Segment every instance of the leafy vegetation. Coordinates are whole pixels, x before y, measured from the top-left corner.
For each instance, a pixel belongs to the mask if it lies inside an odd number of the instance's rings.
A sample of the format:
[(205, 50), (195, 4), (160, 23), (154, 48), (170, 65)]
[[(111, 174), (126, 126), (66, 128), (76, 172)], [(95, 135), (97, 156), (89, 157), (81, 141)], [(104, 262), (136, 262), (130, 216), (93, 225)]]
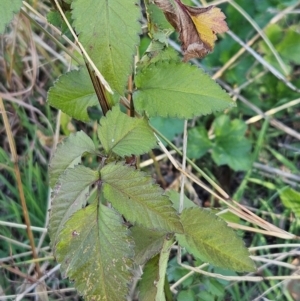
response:
[[(223, 300), (257, 300), (263, 297), (273, 300), (291, 300), (300, 295), (295, 288), (296, 276), (281, 287), (277, 281), (292, 274), (294, 262), (289, 248), (299, 248), (298, 244), (285, 244), (286, 239), (294, 239), (299, 227), (295, 218), (299, 213), (299, 142), (297, 106), (299, 102), (299, 59), (297, 55), (300, 39), (294, 10), (300, 5), (297, 1), (280, 1), (268, 0), (251, 5), (243, 1), (230, 1), (220, 7), (196, 8), (197, 1), (162, 0), (144, 1), (138, 5), (130, 1), (75, 1), (25, 2), (4, 0), (0, 21), (0, 30), (2, 34), (0, 105), (3, 127), (0, 152), (1, 218), (1, 268), (5, 277), (0, 277), (0, 284), (7, 299), (30, 300), (35, 295), (43, 300), (78, 299), (81, 294), (85, 300)], [(57, 282), (59, 266), (63, 275)], [(68, 36), (62, 38), (57, 28)], [(155, 174), (157, 184), (149, 174)], [(256, 271), (260, 274), (240, 274)], [(15, 12), (15, 19), (7, 25)], [(64, 277), (72, 281), (74, 288)]]

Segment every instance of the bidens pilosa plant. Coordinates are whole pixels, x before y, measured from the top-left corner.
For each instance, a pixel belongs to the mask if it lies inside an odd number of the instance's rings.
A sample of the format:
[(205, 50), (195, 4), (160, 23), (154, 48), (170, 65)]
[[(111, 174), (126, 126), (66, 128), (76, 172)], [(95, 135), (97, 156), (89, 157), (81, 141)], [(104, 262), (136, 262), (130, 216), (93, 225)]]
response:
[[(216, 266), (237, 271), (254, 271), (254, 265), (243, 242), (225, 222), (208, 210), (189, 206), (179, 213), (173, 204), (179, 201), (179, 193), (167, 192), (154, 183), (151, 177), (138, 169), (137, 157), (149, 151), (158, 144), (154, 129), (149, 125), (148, 118), (156, 116), (188, 119), (229, 108), (234, 105), (230, 97), (207, 75), (199, 68), (190, 64), (189, 60), (203, 57), (213, 50), (217, 33), (223, 33), (228, 29), (225, 20), (225, 16), (218, 7), (197, 8), (186, 6), (179, 0), (161, 0), (145, 1), (141, 4), (128, 0), (65, 0), (60, 4), (54, 0), (56, 12), (64, 17), (69, 13), (74, 36), (83, 54), (84, 62), (81, 67), (61, 76), (49, 91), (48, 98), (49, 103), (74, 118), (85, 122), (89, 120), (88, 107), (100, 104), (103, 113), (97, 130), (101, 148), (97, 148), (91, 138), (82, 131), (72, 134), (60, 143), (51, 161), (50, 168), (50, 184), (53, 189), (53, 196), (49, 230), (54, 254), (65, 276), (72, 280), (80, 294), (87, 300), (126, 300), (134, 273), (139, 265), (145, 270), (139, 283), (139, 300), (166, 300), (166, 270), (171, 247), (175, 245), (184, 248), (196, 258)], [(151, 42), (144, 54), (139, 57), (137, 50), (142, 27), (143, 16), (147, 18), (147, 28)], [(174, 29), (178, 33), (182, 46), (183, 59), (175, 50), (168, 46), (168, 38)], [(95, 170), (84, 165), (84, 156), (89, 154), (98, 157), (99, 167)]]

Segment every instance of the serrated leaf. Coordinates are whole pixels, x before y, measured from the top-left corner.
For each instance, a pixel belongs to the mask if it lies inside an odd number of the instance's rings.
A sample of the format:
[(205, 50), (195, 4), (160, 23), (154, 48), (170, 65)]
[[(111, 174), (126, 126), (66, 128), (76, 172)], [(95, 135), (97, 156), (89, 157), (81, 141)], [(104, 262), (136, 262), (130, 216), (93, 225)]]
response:
[(55, 26), (60, 28), (62, 24), (62, 18), (59, 12), (55, 10), (50, 10), (47, 15), (47, 21), (51, 24)]
[(108, 112), (106, 116), (101, 118), (100, 123), (101, 126), (98, 129), (98, 135), (104, 149), (108, 153), (112, 152), (122, 157), (133, 155), (139, 155), (147, 152), (156, 146), (156, 140), (152, 131), (146, 119), (132, 118), (120, 111), (119, 107), (115, 106), (112, 110)]
[(134, 260), (136, 264), (142, 265), (148, 260), (154, 256), (159, 253), (163, 245), (163, 243), (167, 233), (165, 232), (157, 231), (138, 226), (139, 225), (134, 225), (131, 229), (131, 233), (133, 238), (135, 242), (135, 255)]
[(100, 301), (105, 300), (116, 301), (125, 300), (128, 293), (131, 276), (133, 249), (132, 241), (129, 235), (128, 229), (123, 224), (122, 218), (116, 211), (95, 202), (93, 204), (75, 213), (66, 224), (59, 237), (59, 242), (57, 246), (56, 257), (63, 271), (70, 279), (75, 281), (75, 286), (80, 293), (85, 296), (85, 300), (94, 301)]
[(13, 16), (14, 13), (18, 13), (18, 12), (21, 8), (22, 4), (22, 0), (3, 0), (1, 1), (0, 18), (0, 35), (4, 33), (5, 28), (8, 23), (12, 20)]
[(237, 119), (230, 121), (229, 116), (223, 115), (214, 120), (215, 138), (215, 145), (212, 150), (212, 156), (215, 162), (219, 165), (227, 164), (234, 170), (246, 170), (250, 168), (251, 162), (250, 149), (251, 151), (251, 142), (245, 137), (245, 133), (247, 129), (247, 125), (242, 121)]
[[(62, 34), (66, 35), (68, 38), (73, 39), (72, 35), (68, 27), (62, 17), (58, 10), (51, 10), (50, 11), (47, 15), (47, 21), (60, 29)], [(69, 11), (65, 11), (65, 15), (69, 22), (70, 23), (72, 23), (71, 16), (71, 12)]]
[(81, 156), (85, 153), (95, 153), (96, 149), (93, 141), (82, 131), (72, 134), (61, 142), (58, 146), (51, 160), (49, 168), (50, 187), (53, 188), (56, 183), (58, 178), (67, 168), (72, 167), (77, 164), (81, 161)]
[[(173, 190), (169, 190), (165, 193), (171, 201), (173, 206), (176, 210), (178, 212), (179, 212), (180, 200), (180, 194), (177, 192)], [(187, 208), (198, 207), (196, 204), (184, 195), (184, 199), (183, 208)]]
[(167, 197), (163, 195), (163, 190), (157, 185), (153, 184), (153, 179), (142, 172), (137, 170), (132, 167), (127, 166), (122, 163), (109, 163), (100, 170), (104, 196), (120, 213), (124, 215), (126, 219), (133, 223), (137, 223), (147, 228), (154, 229), (159, 229), (172, 232), (182, 233), (182, 227), (177, 214), (171, 203)]
[(180, 63), (175, 63), (163, 61), (149, 66), (136, 75), (135, 82), (137, 89), (133, 94), (135, 107), (137, 111), (141, 113), (145, 111), (149, 117), (158, 116), (166, 117), (168, 116), (188, 119), (197, 116), (204, 115), (234, 106), (234, 103), (229, 96), (224, 90), (199, 68), (188, 64)]
[(98, 100), (94, 90), (93, 86), (86, 68), (82, 68), (78, 70), (73, 70), (59, 77), (57, 81), (53, 84), (55, 85), (49, 89), (48, 94), (47, 100), (50, 104), (52, 106), (63, 111), (65, 113), (74, 118), (78, 120), (84, 121), (88, 121), (89, 117), (87, 111), (88, 107), (94, 106), (98, 105)]
[(151, 301), (155, 300), (156, 295), (157, 291), (157, 287), (155, 285), (157, 282), (159, 278), (159, 255), (157, 255), (147, 262), (144, 268), (143, 274), (141, 279), (139, 283), (139, 301)]
[(51, 243), (54, 249), (57, 242), (57, 238), (59, 234), (63, 228), (66, 221), (77, 211), (86, 205), (86, 202), (89, 195), (89, 186), (97, 180), (98, 180), (98, 173), (86, 167), (80, 165), (69, 169), (59, 178), (58, 185), (56, 186), (53, 194), (51, 211), (49, 225), (49, 234), (51, 239)]
[(139, 35), (141, 28), (139, 21), (141, 17), (140, 7), (133, 0), (113, 0), (115, 1), (100, 0), (96, 1), (92, 0), (74, 0), (72, 4), (72, 16), (74, 20), (74, 25), (79, 36), (80, 41), (97, 67), (114, 90), (123, 95), (125, 85), (129, 75), (132, 71), (133, 57), (136, 51), (136, 47), (139, 43)]
[(188, 252), (189, 252), (203, 261), (219, 267), (241, 272), (248, 271), (246, 272), (254, 271), (255, 267), (253, 261), (250, 259), (248, 250), (246, 249), (242, 240), (236, 234), (224, 221), (213, 214), (200, 208), (190, 208), (183, 211), (180, 218), (184, 228), (184, 234), (176, 234), (176, 237), (180, 245), (186, 248)]
[(168, 37), (169, 38), (167, 34), (162, 33), (161, 35), (155, 34), (156, 38), (161, 40), (161, 41), (157, 40), (152, 40), (144, 55), (139, 62), (137, 66), (137, 72), (148, 66), (153, 63), (164, 61), (173, 61), (180, 62), (180, 58), (177, 51), (171, 47), (167, 47), (165, 43), (167, 43), (163, 41), (163, 37), (165, 37), (165, 40), (168, 41)]

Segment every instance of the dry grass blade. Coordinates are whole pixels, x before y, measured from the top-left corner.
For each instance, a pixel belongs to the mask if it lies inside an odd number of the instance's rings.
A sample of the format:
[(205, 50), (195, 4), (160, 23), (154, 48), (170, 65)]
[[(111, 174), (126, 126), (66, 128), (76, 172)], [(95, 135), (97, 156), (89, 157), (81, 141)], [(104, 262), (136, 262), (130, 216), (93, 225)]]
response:
[[(225, 65), (220, 68), (213, 76), (214, 80), (220, 78), (225, 71), (229, 69), (229, 67), (233, 65), (238, 59), (240, 57), (246, 52), (246, 50), (243, 46), (239, 51), (228, 60)], [(300, 0), (292, 5), (281, 11), (274, 17), (270, 20), (269, 24), (274, 24), (281, 20), (283, 18), (300, 4)], [(260, 36), (261, 35), (257, 34), (247, 42), (247, 45), (250, 46), (254, 44), (260, 37)], [(225, 1), (221, 1), (222, 3), (227, 2), (227, 0)], [(266, 29), (268, 25), (263, 29), (264, 30)]]
[(300, 92), (300, 90), (289, 81), (275, 68), (265, 60), (264, 61), (263, 57), (256, 52), (250, 47), (245, 43), (236, 35), (231, 31), (230, 30), (226, 33), (230, 36), (245, 49), (260, 63), (270, 72), (286, 85), (288, 87), (292, 90), (296, 92)]
[(243, 8), (234, 1), (232, 0), (228, 0), (228, 3), (233, 6), (236, 10), (238, 10), (243, 17), (247, 20), (263, 39), (264, 41), (267, 45), (276, 59), (286, 76), (288, 75), (288, 71), (286, 66), (278, 53), (269, 39), (264, 32), (250, 16)]
[[(15, 174), (17, 183), (17, 186), (19, 191), (19, 195), (21, 202), (24, 217), (26, 225), (27, 228), (26, 228), (34, 259), (37, 259), (38, 257), (35, 246), (33, 234), (31, 229), (31, 225), (27, 207), (24, 193), (23, 186), (21, 179), (21, 175), (18, 164), (18, 157), (13, 136), (7, 116), (3, 101), (1, 97), (0, 98), (0, 112), (1, 112), (4, 124), (8, 139), (14, 165)], [(38, 276), (41, 277), (42, 273), (40, 269), (40, 268), (38, 261), (35, 265)]]
[(191, 180), (197, 184), (218, 199), (227, 205), (233, 213), (246, 221), (251, 222), (252, 224), (265, 229), (265, 231), (250, 227), (246, 227), (232, 223), (228, 223), (229, 226), (233, 225), (232, 226), (237, 229), (244, 229), (249, 231), (262, 233), (268, 235), (288, 239), (292, 239), (296, 237), (296, 236), (285, 231), (269, 223), (262, 219), (242, 205), (236, 202), (231, 200), (227, 193), (223, 193), (223, 189), (216, 184), (213, 187), (223, 195), (223, 197), (220, 196), (203, 183), (198, 179), (191, 173), (187, 171), (182, 169), (179, 163), (169, 152), (161, 142), (157, 136), (156, 136), (160, 147), (167, 156), (174, 166), (174, 167)]

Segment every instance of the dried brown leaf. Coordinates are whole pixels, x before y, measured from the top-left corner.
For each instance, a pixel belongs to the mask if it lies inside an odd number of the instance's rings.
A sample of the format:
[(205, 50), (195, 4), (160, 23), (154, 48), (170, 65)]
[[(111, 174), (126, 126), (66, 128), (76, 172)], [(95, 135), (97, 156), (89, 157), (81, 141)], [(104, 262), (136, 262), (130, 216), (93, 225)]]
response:
[(213, 6), (211, 6), (204, 8), (198, 8), (185, 5), (179, 0), (154, 0), (154, 2), (164, 13), (170, 23), (180, 35), (180, 39), (182, 43), (182, 47), (184, 55), (184, 61), (187, 61), (193, 58), (202, 58), (212, 51), (217, 38), (216, 33), (225, 33), (228, 29), (225, 19), (226, 17), (220, 9)]

